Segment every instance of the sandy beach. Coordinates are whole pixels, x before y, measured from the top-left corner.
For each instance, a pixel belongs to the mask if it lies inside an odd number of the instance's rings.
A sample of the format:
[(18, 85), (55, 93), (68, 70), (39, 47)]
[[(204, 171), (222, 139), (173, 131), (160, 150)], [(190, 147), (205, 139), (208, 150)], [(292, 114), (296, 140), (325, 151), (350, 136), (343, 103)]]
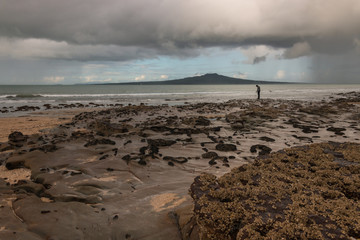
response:
[[(21, 117), (0, 118), (0, 239), (217, 239), (235, 239), (240, 232), (245, 239), (251, 239), (245, 232), (246, 227), (233, 222), (231, 226), (224, 224), (223, 229), (233, 229), (209, 233), (211, 217), (205, 219), (200, 210), (205, 200), (201, 196), (208, 197), (205, 185), (222, 176), (245, 165), (249, 166), (286, 149), (307, 146), (332, 142), (360, 144), (360, 93), (350, 92), (325, 101), (305, 101), (266, 99), (260, 100), (231, 100), (224, 103), (204, 103), (173, 106), (157, 106), (135, 105), (102, 109), (60, 110), (56, 112), (46, 111)], [(353, 225), (346, 227), (341, 234), (323, 235), (323, 239), (337, 239), (340, 235), (347, 239), (360, 239), (360, 218), (351, 219)], [(351, 199), (345, 195), (340, 201), (352, 201), (351, 213), (344, 213), (360, 216), (359, 192), (354, 191)], [(349, 155), (342, 155), (351, 167), (360, 168), (359, 151), (353, 149)], [(355, 186), (359, 185), (359, 172), (354, 172), (348, 184)], [(326, 157), (333, 161), (344, 158), (330, 152)], [(288, 228), (297, 221), (286, 218)], [(197, 177), (204, 174), (208, 177), (194, 183)], [(275, 184), (264, 180), (265, 188)], [(213, 211), (217, 212), (221, 205), (214, 205)], [(263, 188), (253, 188), (260, 193)], [(276, 155), (284, 159), (290, 156)], [(276, 213), (270, 221), (276, 221)], [(339, 167), (328, 170), (339, 171)], [(249, 226), (256, 220), (249, 220)], [(313, 226), (322, 224), (315, 221)], [(334, 229), (342, 226), (334, 224)], [(252, 211), (261, 211), (255, 207)], [(321, 213), (314, 210), (312, 214)]]

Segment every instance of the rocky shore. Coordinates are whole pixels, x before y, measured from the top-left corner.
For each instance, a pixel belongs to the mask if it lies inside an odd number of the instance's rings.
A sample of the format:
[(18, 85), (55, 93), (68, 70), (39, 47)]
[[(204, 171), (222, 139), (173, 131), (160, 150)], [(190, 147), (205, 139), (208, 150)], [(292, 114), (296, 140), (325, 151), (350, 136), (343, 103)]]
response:
[(98, 111), (84, 112), (54, 128), (35, 134), (25, 134), (20, 131), (12, 132), (0, 146), (0, 239), (261, 239), (293, 236), (300, 239), (305, 236), (309, 239), (360, 239), (359, 169), (360, 155), (360, 93), (350, 92), (319, 102), (282, 100), (232, 100), (225, 103), (205, 103), (176, 106), (151, 106), (141, 105), (115, 106)]
[(34, 106), (30, 105), (24, 105), (15, 107), (13, 106), (0, 108), (0, 113), (9, 113), (30, 112), (36, 112), (42, 110), (53, 110), (74, 109), (79, 109), (94, 108), (115, 107), (120, 107), (124, 105), (122, 104), (100, 104), (91, 102), (87, 104), (78, 103), (64, 104), (65, 103), (55, 104), (46, 104)]

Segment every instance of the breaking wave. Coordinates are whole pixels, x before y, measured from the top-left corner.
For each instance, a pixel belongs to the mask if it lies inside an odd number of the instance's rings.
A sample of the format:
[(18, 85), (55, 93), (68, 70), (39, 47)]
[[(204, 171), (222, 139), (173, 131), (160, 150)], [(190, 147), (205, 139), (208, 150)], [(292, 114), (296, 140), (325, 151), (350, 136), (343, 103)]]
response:
[(43, 97), (42, 95), (36, 94), (19, 94), (15, 95), (6, 95), (5, 98), (12, 99), (16, 99), (31, 98), (36, 98)]

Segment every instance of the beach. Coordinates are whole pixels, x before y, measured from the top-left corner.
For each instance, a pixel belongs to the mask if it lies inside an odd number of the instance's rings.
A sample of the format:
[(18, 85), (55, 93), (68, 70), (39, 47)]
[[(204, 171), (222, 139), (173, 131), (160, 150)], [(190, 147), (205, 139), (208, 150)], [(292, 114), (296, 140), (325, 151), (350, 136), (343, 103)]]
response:
[[(297, 100), (266, 98), (260, 100), (250, 99), (235, 99), (217, 102), (203, 102), (174, 105), (170, 104), (152, 105), (145, 104), (89, 107), (72, 109), (50, 109), (32, 113), (1, 118), (0, 171), (0, 239), (213, 239), (209, 236), (236, 236), (233, 232), (226, 231), (208, 234), (207, 223), (194, 209), (194, 203), (200, 207), (195, 178), (204, 174), (212, 179), (219, 178), (242, 166), (254, 164), (270, 154), (296, 147), (333, 142), (340, 143), (349, 142), (360, 145), (360, 93), (348, 91), (320, 100)], [(357, 239), (360, 219), (353, 220), (353, 225), (343, 234)], [(359, 158), (346, 156), (354, 167), (359, 167)], [(355, 192), (355, 212), (350, 214), (359, 215), (359, 200)], [(349, 180), (351, 184), (358, 184), (359, 173)]]
[(273, 240), (360, 240), (360, 0), (334, 1), (321, 0), (283, 1), (204, 1), (200, 0), (74, 1), (0, 1), (0, 240)]

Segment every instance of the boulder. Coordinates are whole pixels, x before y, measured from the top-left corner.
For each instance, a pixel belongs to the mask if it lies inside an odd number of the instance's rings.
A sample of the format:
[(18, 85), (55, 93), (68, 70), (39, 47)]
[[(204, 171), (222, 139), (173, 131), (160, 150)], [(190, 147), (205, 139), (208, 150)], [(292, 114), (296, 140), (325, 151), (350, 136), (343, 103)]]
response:
[(18, 131), (13, 131), (8, 137), (9, 144), (16, 147), (20, 147), (23, 146), (26, 141), (28, 137), (22, 133)]

